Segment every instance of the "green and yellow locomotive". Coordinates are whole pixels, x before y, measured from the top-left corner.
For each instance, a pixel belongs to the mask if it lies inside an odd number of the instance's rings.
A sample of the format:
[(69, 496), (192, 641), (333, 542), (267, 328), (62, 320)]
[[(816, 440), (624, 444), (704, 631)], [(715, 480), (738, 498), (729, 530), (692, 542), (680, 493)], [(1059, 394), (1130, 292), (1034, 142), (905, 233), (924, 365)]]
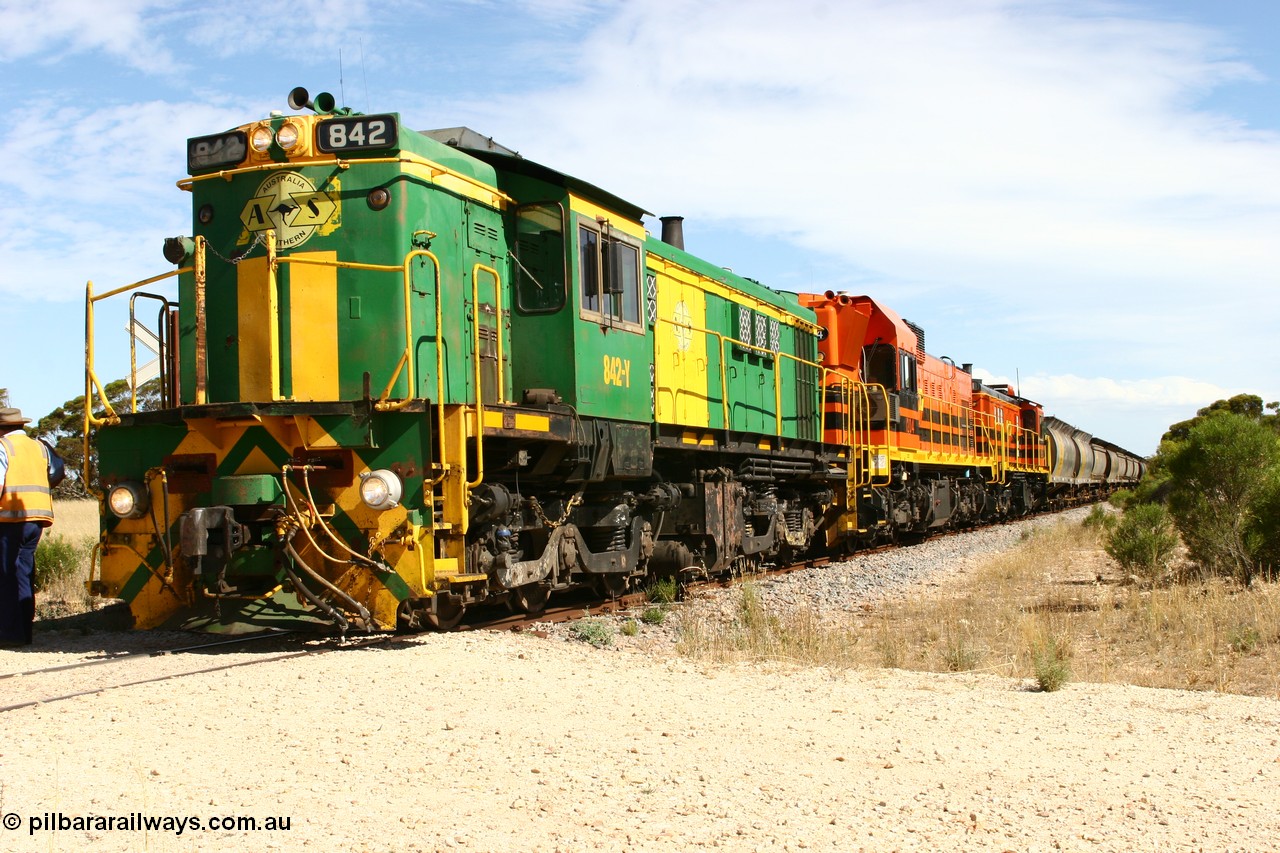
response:
[[(678, 219), (665, 219), (661, 240), (646, 234), (642, 209), (599, 188), (528, 160), (465, 127), (416, 133), (395, 114), (359, 115), (297, 88), (288, 99), (293, 111), (188, 143), (193, 236), (165, 241), (168, 273), (99, 294), (89, 287), (87, 397), (101, 400), (103, 415), (85, 414), (97, 448), (103, 524), (90, 591), (127, 601), (137, 626), (263, 627), (310, 619), (346, 630), (452, 626), (472, 603), (499, 602), (536, 614), (554, 591), (584, 584), (615, 597), (649, 576), (738, 571), (814, 549), (840, 550), (903, 530), (921, 531), (1030, 509), (1049, 470), (1034, 404), (1005, 395), (1014, 424), (974, 410), (968, 374), (944, 364), (935, 406), (898, 359), (899, 349), (924, 359), (923, 337), (890, 345), (883, 331), (868, 348), (842, 330), (839, 311), (869, 312), (838, 299), (779, 293), (684, 252)], [(136, 312), (153, 306), (160, 359), (159, 404), (146, 412), (110, 408), (94, 366), (94, 308), (129, 295), (131, 330), (145, 324)]]
[[(589, 184), (530, 162), (464, 128), (418, 134), (403, 127), (398, 115), (355, 115), (295, 90), (289, 104), (316, 114), (279, 116), (188, 142), (194, 237), (167, 240), (166, 257), (177, 266), (177, 298), (158, 296), (163, 391), (158, 411), (112, 412), (94, 419), (105, 517), (93, 592), (127, 600), (140, 627), (215, 609), (224, 620), (266, 624), (302, 609), (343, 626), (451, 625), (469, 603), (502, 599), (536, 612), (552, 590), (583, 582), (617, 595), (636, 577), (698, 565), (712, 571), (807, 545), (832, 495), (818, 452), (818, 326), (796, 300), (727, 273), (645, 234), (639, 208)], [(161, 277), (89, 297), (89, 329), (97, 302), (155, 284)], [(781, 495), (773, 485), (780, 473), (797, 482)], [(90, 363), (89, 396), (102, 390)]]

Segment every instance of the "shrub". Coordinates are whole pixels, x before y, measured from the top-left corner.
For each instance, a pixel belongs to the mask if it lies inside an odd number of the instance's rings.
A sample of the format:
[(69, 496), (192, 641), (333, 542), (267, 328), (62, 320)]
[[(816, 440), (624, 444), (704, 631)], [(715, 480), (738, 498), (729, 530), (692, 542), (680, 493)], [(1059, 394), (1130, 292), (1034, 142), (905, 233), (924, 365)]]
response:
[(1089, 514), (1082, 520), (1082, 526), (1088, 529), (1099, 528), (1106, 531), (1115, 525), (1115, 520), (1114, 516), (1106, 511), (1102, 504), (1098, 503), (1093, 505)]
[(1253, 651), (1259, 646), (1261, 639), (1259, 631), (1253, 625), (1242, 625), (1235, 628), (1231, 633), (1229, 640), (1229, 644), (1233, 651), (1243, 654), (1247, 654)]
[(646, 590), (647, 600), (660, 604), (670, 604), (676, 600), (678, 592), (678, 586), (675, 578), (666, 577), (657, 579)]
[(88, 558), (87, 549), (74, 543), (66, 537), (59, 534), (51, 534), (41, 538), (37, 548), (35, 561), (34, 584), (36, 591), (42, 591), (61, 580), (70, 578), (76, 574)]
[(1053, 692), (1061, 688), (1068, 680), (1070, 673), (1069, 661), (1072, 653), (1070, 643), (1063, 637), (1050, 637), (1035, 644), (1031, 651), (1032, 666), (1038, 688), (1044, 692)]
[(645, 624), (654, 625), (661, 625), (665, 620), (667, 612), (666, 609), (660, 606), (652, 606), (645, 609), (642, 613), (640, 618)]
[(631, 637), (638, 635), (639, 631), (639, 623), (633, 619), (628, 619), (622, 623), (621, 632), (624, 636)]
[(983, 661), (983, 652), (973, 644), (972, 638), (965, 633), (948, 635), (942, 651), (942, 658), (947, 670), (954, 672), (963, 672), (977, 669)]
[(1106, 539), (1105, 548), (1106, 552), (1115, 559), (1123, 569), (1148, 581), (1155, 581), (1167, 571), (1174, 555), (1179, 541), (1168, 512), (1160, 504), (1139, 504), (1127, 510)]
[(1111, 505), (1122, 510), (1126, 509), (1136, 498), (1136, 493), (1132, 490), (1125, 488), (1121, 488), (1114, 492), (1108, 500)]
[(584, 619), (573, 624), (569, 629), (570, 634), (576, 639), (590, 644), (598, 648), (612, 645), (614, 634), (613, 626), (607, 622), (596, 619)]

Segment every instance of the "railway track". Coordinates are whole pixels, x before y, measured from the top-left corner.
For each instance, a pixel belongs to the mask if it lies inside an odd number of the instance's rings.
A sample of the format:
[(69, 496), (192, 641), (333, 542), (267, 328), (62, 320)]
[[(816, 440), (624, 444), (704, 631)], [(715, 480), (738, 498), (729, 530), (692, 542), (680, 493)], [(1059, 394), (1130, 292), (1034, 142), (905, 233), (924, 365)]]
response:
[[(167, 648), (127, 651), (95, 658), (0, 674), (0, 713), (104, 693), (113, 690), (310, 656), (411, 641), (423, 635), (381, 633), (344, 639), (302, 632), (274, 631), (195, 644), (185, 643)], [(476, 608), (454, 631), (508, 631), (541, 634), (539, 626), (576, 620), (589, 616), (612, 615), (638, 611), (649, 603), (645, 593), (633, 592), (616, 599), (601, 599), (584, 592), (569, 596), (536, 615), (513, 614), (500, 607)], [(746, 581), (756, 581), (821, 567), (840, 561), (821, 556), (732, 577), (694, 580), (683, 585), (684, 598), (706, 589), (722, 589)], [(136, 671), (144, 661), (165, 660), (158, 673), (154, 662), (143, 676)], [(887, 545), (858, 553), (858, 558), (890, 550), (898, 546)], [(948, 532), (929, 538), (937, 539), (956, 534)]]

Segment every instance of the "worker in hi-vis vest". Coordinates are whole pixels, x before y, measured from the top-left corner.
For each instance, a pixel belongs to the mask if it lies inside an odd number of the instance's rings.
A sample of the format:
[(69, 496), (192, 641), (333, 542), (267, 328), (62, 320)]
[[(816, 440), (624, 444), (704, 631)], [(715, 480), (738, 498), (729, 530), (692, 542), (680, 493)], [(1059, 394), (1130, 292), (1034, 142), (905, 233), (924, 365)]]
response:
[(17, 408), (0, 408), (0, 646), (31, 645), (35, 610), (34, 589), (35, 557), (38, 543), (45, 527), (51, 526), (54, 519), (50, 480), (55, 474), (55, 456), (45, 444), (28, 436), (22, 428), (29, 421)]

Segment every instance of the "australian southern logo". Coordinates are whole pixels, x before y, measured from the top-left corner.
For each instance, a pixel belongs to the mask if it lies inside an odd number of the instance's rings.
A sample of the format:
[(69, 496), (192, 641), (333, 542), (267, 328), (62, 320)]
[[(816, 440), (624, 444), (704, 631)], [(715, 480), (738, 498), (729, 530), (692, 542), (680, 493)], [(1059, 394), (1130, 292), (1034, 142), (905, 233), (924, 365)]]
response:
[(256, 194), (245, 206), (240, 218), (248, 232), (257, 232), (273, 229), (276, 235), (276, 244), (279, 249), (292, 249), (307, 241), (318, 228), (325, 234), (332, 228), (325, 228), (338, 213), (338, 205), (328, 193), (317, 189), (307, 178), (295, 172), (274, 173), (263, 181)]

